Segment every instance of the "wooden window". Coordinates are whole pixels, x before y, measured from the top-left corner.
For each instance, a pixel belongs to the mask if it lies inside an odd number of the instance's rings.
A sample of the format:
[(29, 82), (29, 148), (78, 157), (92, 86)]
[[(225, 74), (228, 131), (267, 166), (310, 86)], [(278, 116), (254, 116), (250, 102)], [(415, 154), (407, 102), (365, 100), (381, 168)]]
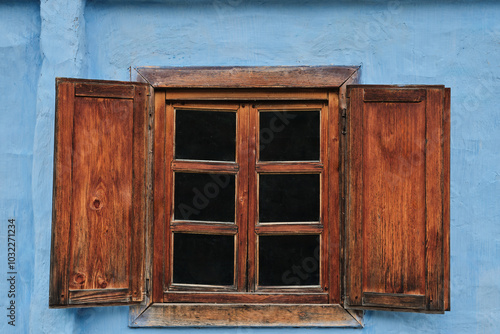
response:
[(356, 85), (358, 70), (352, 67), (304, 67), (244, 68), (139, 68), (139, 79), (146, 83), (88, 81), (72, 79), (58, 79), (56, 134), (53, 235), (51, 259), (50, 306), (55, 307), (141, 303), (130, 310), (130, 326), (361, 326), (363, 309), (399, 310), (434, 313), (449, 310), (449, 90), (441, 86), (415, 86), (405, 87)]

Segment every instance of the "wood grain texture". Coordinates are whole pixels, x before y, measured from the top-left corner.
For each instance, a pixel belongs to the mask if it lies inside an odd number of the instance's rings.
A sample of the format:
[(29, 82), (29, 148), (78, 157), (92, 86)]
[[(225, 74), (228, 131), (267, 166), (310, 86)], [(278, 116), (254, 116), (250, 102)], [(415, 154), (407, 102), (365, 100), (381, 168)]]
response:
[(363, 158), (363, 136), (362, 127), (364, 114), (362, 101), (363, 93), (362, 89), (354, 89), (349, 92), (350, 100), (349, 108), (347, 111), (347, 162), (346, 169), (348, 174), (346, 187), (347, 191), (346, 198), (347, 204), (346, 211), (346, 252), (345, 256), (346, 260), (345, 268), (346, 272), (346, 297), (344, 302), (346, 307), (358, 306), (362, 304), (362, 268), (363, 258), (362, 235), (362, 216), (363, 176), (362, 172)]
[(191, 292), (182, 292), (178, 291), (165, 293), (165, 300), (174, 303), (193, 303), (197, 302), (202, 303), (263, 303), (275, 304), (279, 303), (312, 304), (328, 304), (328, 295), (325, 293), (312, 293), (304, 291), (297, 293), (289, 293), (285, 294), (271, 293), (231, 293)]
[(171, 88), (285, 88), (289, 87), (302, 88), (327, 88), (338, 87), (360, 68), (358, 67), (322, 66), (280, 66), (278, 67), (162, 67), (140, 67), (135, 69), (141, 76), (154, 87)]
[(170, 304), (154, 304), (143, 313), (140, 317), (130, 324), (131, 327), (202, 327), (209, 326), (228, 327), (243, 326), (248, 327), (252, 326), (261, 327), (358, 327), (362, 326), (355, 318), (339, 305), (335, 305), (269, 304), (207, 304), (174, 303)]
[(176, 89), (167, 89), (166, 96), (166, 100), (176, 100), (195, 101), (199, 100), (208, 101), (212, 100), (221, 101), (241, 100), (264, 101), (270, 100), (274, 101), (283, 100), (287, 101), (300, 100), (327, 100), (327, 93), (325, 90), (313, 89), (232, 89), (225, 89), (221, 88), (217, 89)]
[(379, 89), (375, 88), (373, 89), (368, 89), (364, 91), (364, 96), (363, 101), (366, 102), (420, 102), (424, 100), (426, 95), (426, 89), (411, 89), (403, 88), (399, 89), (395, 88), (390, 90), (381, 88)]
[[(116, 300), (109, 291), (113, 289), (126, 289), (128, 301), (122, 298), (120, 303), (137, 302), (143, 299), (144, 278), (146, 174), (146, 121), (148, 105), (148, 85), (126, 83), (125, 87), (132, 86), (133, 98), (126, 94), (124, 99), (113, 93), (111, 98), (104, 97), (108, 91), (117, 92), (121, 83), (105, 83), (98, 81), (88, 81), (63, 79), (58, 81), (58, 95), (64, 94), (57, 108), (57, 127), (63, 130), (56, 138), (55, 182), (53, 236), (53, 258), (61, 258), (52, 264), (56, 279), (50, 287), (58, 290), (59, 301), (50, 306), (63, 306), (82, 302), (71, 300), (72, 296), (85, 296), (85, 303), (99, 305), (116, 304)], [(75, 86), (81, 87), (90, 86), (97, 97), (75, 96)], [(93, 291), (90, 295), (81, 291)], [(72, 291), (68, 298), (68, 289)]]
[(443, 115), (444, 136), (443, 139), (443, 163), (444, 167), (443, 178), (443, 237), (444, 242), (443, 249), (444, 275), (443, 289), (444, 289), (444, 311), (450, 311), (450, 162), (450, 143), (451, 137), (450, 128), (451, 124), (450, 115), (450, 106), (451, 92), (450, 88), (446, 88), (445, 93)]
[[(449, 131), (445, 129), (449, 118), (443, 110), (450, 106), (444, 95), (445, 89), (441, 86), (422, 86), (402, 87), (357, 86), (349, 88), (350, 106), (348, 117), (350, 126), (348, 158), (350, 173), (348, 188), (348, 199), (349, 213), (347, 223), (348, 253), (347, 266), (347, 307), (366, 309), (383, 308), (398, 310), (409, 309), (419, 312), (443, 312), (446, 291), (449, 287), (449, 276), (444, 280), (449, 262), (449, 237), (444, 209), (449, 201), (449, 192), (444, 175), (449, 173), (449, 155), (445, 157), (444, 148), (449, 142)], [(388, 92), (385, 102), (383, 96), (383, 90)]]
[(321, 172), (324, 168), (323, 162), (261, 162), (257, 162), (255, 168), (258, 173), (290, 173), (294, 172), (307, 173)]
[(132, 84), (125, 85), (123, 84), (112, 84), (90, 83), (75, 83), (75, 96), (85, 97), (100, 97), (109, 98), (130, 99), (134, 99), (135, 95), (135, 86)]
[(386, 307), (399, 308), (418, 309), (422, 310), (425, 309), (426, 300), (425, 295), (407, 295), (383, 293), (375, 293), (365, 292), (363, 295), (363, 306), (375, 306)]
[[(168, 273), (165, 269), (165, 254), (168, 254), (169, 239), (166, 239), (168, 226), (167, 221), (172, 214), (172, 208), (169, 203), (172, 192), (171, 187), (167, 186), (167, 177), (172, 183), (172, 178), (170, 175), (170, 164), (166, 161), (173, 156), (173, 151), (172, 144), (166, 139), (167, 131), (167, 113), (165, 101), (165, 93), (161, 91), (155, 91), (154, 140), (153, 152), (154, 156), (153, 167), (153, 210), (154, 214), (153, 229), (153, 265), (152, 288), (152, 302), (163, 302), (163, 288), (169, 278), (164, 276)], [(169, 107), (170, 112), (173, 113), (173, 108)], [(173, 123), (169, 123), (172, 128)]]
[(236, 161), (239, 167), (239, 171), (236, 178), (236, 223), (238, 230), (236, 253), (236, 283), (238, 291), (247, 291), (247, 274), (248, 244), (248, 227), (249, 185), (248, 181), (249, 173), (248, 158), (249, 152), (249, 127), (248, 129), (250, 106), (242, 104), (238, 110), (237, 115), (237, 144)]
[(443, 249), (443, 188), (444, 184), (443, 147), (444, 142), (443, 123), (444, 89), (430, 89), (427, 91), (426, 110), (427, 127), (426, 134), (426, 158), (425, 162), (426, 168), (425, 184), (426, 198), (426, 258), (427, 280), (426, 294), (427, 300), (427, 309), (432, 310), (444, 310), (444, 272)]
[(365, 102), (363, 114), (363, 161), (362, 170), (363, 185), (362, 210), (363, 268), (362, 273), (363, 291), (391, 293), (425, 294), (425, 130), (425, 103), (369, 103)]
[(329, 251), (326, 255), (329, 260), (329, 265), (326, 270), (329, 276), (329, 289), (330, 303), (337, 304), (341, 302), (341, 279), (342, 275), (341, 260), (341, 232), (340, 199), (341, 195), (340, 180), (341, 157), (340, 146), (340, 130), (341, 114), (339, 108), (339, 98), (338, 93), (329, 92), (327, 141), (325, 145), (328, 150), (328, 160), (326, 168), (328, 176), (328, 194), (325, 198), (328, 206), (328, 219), (324, 221), (327, 226), (326, 230), (328, 231), (327, 240), (328, 246), (325, 248)]
[(65, 306), (68, 302), (68, 273), (69, 233), (71, 217), (71, 210), (66, 209), (71, 207), (72, 192), (69, 186), (72, 182), (72, 163), (71, 159), (72, 155), (72, 140), (74, 105), (74, 85), (70, 82), (62, 82), (58, 80), (56, 86), (57, 91), (56, 94), (55, 137), (54, 168), (54, 177), (52, 223), (52, 234), (50, 272), (49, 301), (49, 307)]
[(88, 289), (84, 290), (69, 290), (69, 298), (70, 304), (75, 305), (82, 305), (89, 304), (94, 305), (100, 303), (100, 302), (108, 304), (130, 304), (131, 300), (130, 295), (128, 289), (108, 289), (104, 290), (98, 289)]
[(177, 160), (171, 162), (171, 167), (173, 171), (198, 172), (225, 172), (236, 173), (239, 169), (238, 164), (234, 163), (213, 162), (205, 161), (197, 161)]
[[(71, 246), (69, 268), (69, 289), (128, 288), (130, 276), (130, 243), (126, 241), (131, 239), (132, 207), (132, 155), (133, 139), (131, 135), (133, 128), (133, 101), (125, 100), (95, 98), (97, 99), (77, 98), (75, 104), (74, 124), (73, 143), (73, 160), (72, 205), (71, 209), (73, 216), (70, 233)], [(109, 110), (121, 110), (120, 113), (110, 113)]]

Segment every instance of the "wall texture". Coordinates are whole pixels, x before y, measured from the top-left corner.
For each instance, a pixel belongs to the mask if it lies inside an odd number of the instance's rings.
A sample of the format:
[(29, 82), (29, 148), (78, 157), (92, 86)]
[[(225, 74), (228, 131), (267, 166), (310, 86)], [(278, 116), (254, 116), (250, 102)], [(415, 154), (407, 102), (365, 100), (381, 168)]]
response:
[[(128, 330), (128, 307), (63, 310), (48, 310), (48, 294), (52, 177), (54, 104), (54, 77), (61, 76), (118, 80), (129, 80), (129, 66), (256, 65), (362, 65), (362, 82), (381, 84), (444, 84), (452, 88), (451, 193), (451, 311), (444, 315), (427, 315), (381, 312), (366, 312), (364, 330), (334, 329), (293, 329), (296, 333), (344, 332), (389, 333), (499, 333), (500, 304), (500, 96), (500, 4), (493, 1), (327, 1), (243, 0), (87, 1), (44, 0), (0, 2), (0, 198), (0, 268), (5, 268), (7, 260), (6, 223), (9, 217), (17, 220), (17, 260), (16, 328), (7, 324), (7, 269), (0, 270), (0, 331), (10, 333), (77, 333), (124, 332), (146, 333), (160, 331), (155, 329)], [(288, 333), (290, 329), (170, 329), (169, 332), (184, 333), (193, 331), (205, 333)]]

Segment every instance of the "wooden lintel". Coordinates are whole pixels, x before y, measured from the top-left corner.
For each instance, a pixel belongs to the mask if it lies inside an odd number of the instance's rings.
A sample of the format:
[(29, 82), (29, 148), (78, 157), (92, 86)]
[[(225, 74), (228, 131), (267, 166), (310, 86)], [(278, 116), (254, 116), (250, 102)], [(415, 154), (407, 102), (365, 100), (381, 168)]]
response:
[(359, 66), (288, 66), (258, 67), (228, 66), (226, 67), (140, 67), (136, 68), (139, 77), (156, 88), (272, 88), (338, 88), (358, 71)]

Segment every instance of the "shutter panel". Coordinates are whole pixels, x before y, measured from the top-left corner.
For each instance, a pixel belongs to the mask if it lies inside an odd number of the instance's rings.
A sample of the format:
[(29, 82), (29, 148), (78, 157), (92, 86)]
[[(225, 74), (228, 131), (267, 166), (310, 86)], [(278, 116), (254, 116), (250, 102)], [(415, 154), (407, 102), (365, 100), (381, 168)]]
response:
[(145, 217), (146, 125), (148, 102), (148, 85), (142, 83), (57, 79), (53, 208), (50, 291), (49, 307), (68, 307), (114, 305), (128, 305), (142, 301), (144, 287)]
[(347, 185), (346, 252), (346, 290), (345, 307), (355, 309), (378, 309), (435, 313), (449, 310), (449, 144), (449, 89), (439, 86), (416, 86), (402, 87), (357, 85), (348, 87), (350, 103), (348, 113)]

